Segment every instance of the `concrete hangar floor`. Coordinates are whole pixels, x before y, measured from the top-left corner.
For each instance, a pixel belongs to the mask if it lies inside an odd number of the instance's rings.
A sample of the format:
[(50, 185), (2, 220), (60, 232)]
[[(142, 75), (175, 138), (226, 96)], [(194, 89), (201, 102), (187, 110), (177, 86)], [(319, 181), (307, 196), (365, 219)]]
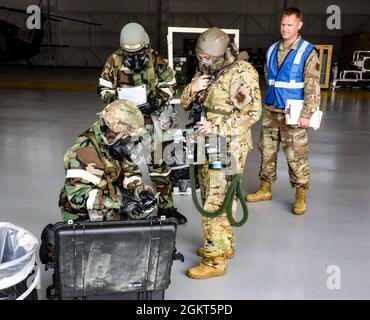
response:
[[(311, 189), (308, 193), (308, 210), (303, 216), (295, 216), (290, 213), (295, 193), (289, 185), (288, 171), (283, 151), (278, 154), (278, 180), (273, 186), (273, 201), (249, 204), (249, 218), (247, 224), (240, 228), (235, 228), (236, 238), (236, 256), (229, 262), (226, 276), (205, 280), (193, 280), (186, 277), (185, 271), (199, 261), (194, 251), (202, 242), (202, 232), (199, 213), (195, 210), (190, 196), (175, 196), (175, 203), (180, 212), (187, 216), (189, 223), (178, 227), (177, 248), (185, 257), (185, 263), (175, 261), (172, 268), (171, 283), (165, 294), (166, 299), (370, 299), (370, 165), (370, 91), (340, 89), (334, 92), (323, 90), (321, 108), (324, 112), (321, 130), (309, 132), (311, 176)], [(95, 81), (99, 76), (100, 70), (90, 70), (86, 73), (76, 69), (59, 72), (39, 72), (21, 82), (12, 79), (12, 69), (5, 69), (0, 80), (0, 220), (10, 222), (23, 227), (39, 237), (44, 226), (49, 223), (54, 223), (61, 220), (57, 204), (59, 192), (64, 182), (63, 155), (75, 138), (95, 121), (96, 115), (103, 107), (95, 92)], [(244, 193), (253, 192), (259, 185), (258, 176), (260, 156), (257, 145), (261, 124), (260, 120), (253, 128), (254, 149), (249, 154), (244, 174), (242, 187)], [(38, 299), (45, 299), (45, 289), (51, 282), (51, 271), (43, 271)], [(187, 123), (187, 114), (178, 107), (180, 124)], [(338, 277), (334, 290), (331, 285), (335, 271)]]

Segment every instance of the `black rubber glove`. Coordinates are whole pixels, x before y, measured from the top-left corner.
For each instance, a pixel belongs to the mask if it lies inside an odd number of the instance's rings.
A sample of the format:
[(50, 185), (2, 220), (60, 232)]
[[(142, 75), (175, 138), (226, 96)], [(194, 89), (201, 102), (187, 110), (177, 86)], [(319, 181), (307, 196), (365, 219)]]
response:
[(151, 213), (155, 208), (157, 204), (157, 200), (154, 194), (154, 193), (151, 192), (146, 190), (144, 190), (139, 193), (139, 196), (141, 204), (145, 211), (149, 211)]
[(156, 98), (154, 97), (150, 97), (147, 102), (147, 103), (142, 104), (138, 106), (138, 107), (142, 113), (148, 115), (152, 113), (157, 110), (158, 107), (158, 103)]
[(144, 209), (140, 202), (134, 199), (127, 197), (125, 197), (122, 202), (121, 207), (121, 213), (127, 215), (129, 219), (135, 220), (142, 219), (145, 219), (145, 217), (143, 218), (144, 214)]

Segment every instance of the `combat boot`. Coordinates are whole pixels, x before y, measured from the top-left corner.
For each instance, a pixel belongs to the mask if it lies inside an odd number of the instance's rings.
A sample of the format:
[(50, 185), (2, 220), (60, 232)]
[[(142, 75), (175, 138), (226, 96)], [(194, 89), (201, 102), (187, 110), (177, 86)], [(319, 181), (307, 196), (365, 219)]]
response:
[(226, 266), (220, 267), (213, 267), (206, 265), (201, 262), (196, 266), (187, 270), (187, 276), (194, 279), (205, 279), (218, 276), (223, 276), (226, 272)]
[[(233, 250), (232, 248), (227, 251), (226, 250), (225, 256), (226, 258), (231, 259), (234, 257), (234, 248)], [(201, 257), (205, 257), (205, 250), (203, 246), (197, 249), (196, 254)]]
[(301, 187), (299, 187), (296, 189), (295, 202), (292, 211), (294, 214), (299, 215), (304, 214), (306, 209), (306, 192), (305, 188)]
[(260, 186), (258, 190), (255, 193), (247, 195), (245, 199), (249, 202), (255, 202), (267, 200), (271, 200), (272, 198), (272, 194), (271, 183), (267, 181), (262, 181)]

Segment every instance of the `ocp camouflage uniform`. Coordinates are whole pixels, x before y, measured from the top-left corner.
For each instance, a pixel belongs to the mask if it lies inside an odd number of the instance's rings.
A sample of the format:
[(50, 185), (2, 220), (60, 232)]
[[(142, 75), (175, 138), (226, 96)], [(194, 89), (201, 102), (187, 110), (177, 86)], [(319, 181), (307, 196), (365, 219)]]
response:
[(64, 156), (64, 166), (66, 173), (66, 179), (60, 195), (59, 206), (61, 210), (64, 221), (78, 219), (97, 221), (106, 220), (118, 220), (122, 218), (117, 211), (121, 208), (122, 196), (121, 190), (145, 189), (141, 177), (141, 173), (131, 161), (125, 160), (121, 162), (113, 159), (102, 143), (102, 135), (99, 122), (96, 122), (89, 131), (95, 135), (97, 142), (101, 148), (102, 161), (93, 143), (88, 137), (80, 135)]
[[(307, 129), (299, 128), (298, 125), (285, 125), (285, 114), (283, 110), (278, 109), (273, 106), (265, 105), (265, 109), (263, 113), (263, 121), (261, 135), (259, 143), (259, 149), (261, 153), (261, 166), (259, 176), (260, 180), (267, 181), (272, 183), (276, 181), (277, 154), (279, 150), (280, 141), (286, 157), (289, 169), (290, 182), (292, 187), (300, 187), (309, 188), (310, 170), (308, 160), (308, 136)], [(312, 114), (316, 111), (320, 103), (320, 65), (315, 49), (309, 55), (306, 61), (304, 71), (304, 106), (300, 117), (310, 119)], [(278, 62), (279, 68), (290, 50), (296, 48), (302, 36), (299, 36), (297, 40), (293, 43), (291, 48), (284, 48), (282, 41), (278, 51)]]
[[(216, 134), (226, 138), (227, 146), (227, 155), (228, 161), (226, 170), (209, 169), (207, 162), (198, 166), (199, 180), (204, 204), (203, 209), (209, 211), (214, 211), (220, 207), (225, 197), (227, 187), (230, 185), (232, 174), (242, 173), (245, 165), (247, 154), (252, 148), (251, 126), (261, 117), (261, 99), (258, 78), (258, 74), (251, 64), (245, 61), (241, 60), (236, 62), (230, 67), (213, 83), (208, 87), (203, 105), (207, 108), (207, 120), (212, 123), (212, 134)], [(227, 260), (226, 252), (234, 249), (235, 243), (233, 230), (225, 212), (216, 218), (202, 218), (203, 228), (205, 241), (204, 245), (205, 253), (202, 263), (215, 268), (225, 268)], [(200, 75), (199, 72), (189, 85), (185, 88), (181, 97), (181, 103), (184, 109), (189, 109), (195, 97), (191, 95), (191, 86)], [(236, 197), (233, 202), (232, 215), (236, 215), (237, 202)]]
[[(98, 93), (101, 97), (104, 103), (108, 103), (114, 100), (117, 96), (117, 88), (122, 87), (133, 87), (145, 84), (148, 98), (155, 97), (158, 102), (158, 110), (168, 103), (173, 96), (174, 92), (175, 80), (175, 72), (159, 55), (155, 50), (149, 48), (149, 62), (147, 67), (141, 71), (136, 73), (123, 65), (123, 57), (124, 53), (122, 48), (119, 48), (107, 59), (99, 80)], [(159, 208), (164, 209), (173, 207), (173, 201), (171, 191), (170, 168), (164, 161), (160, 164), (148, 164), (150, 174), (153, 182), (160, 194), (159, 203)], [(144, 114), (145, 125), (154, 125), (150, 116)], [(162, 149), (163, 151), (168, 143), (163, 143)], [(150, 148), (154, 151), (154, 144)], [(152, 159), (154, 159), (153, 152)]]

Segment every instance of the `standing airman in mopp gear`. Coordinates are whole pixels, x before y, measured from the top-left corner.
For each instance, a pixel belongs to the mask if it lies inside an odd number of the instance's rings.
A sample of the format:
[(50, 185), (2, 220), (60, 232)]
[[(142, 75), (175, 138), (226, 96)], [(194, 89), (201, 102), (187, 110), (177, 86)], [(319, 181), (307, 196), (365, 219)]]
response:
[[(148, 35), (142, 26), (136, 23), (129, 23), (121, 29), (120, 42), (121, 47), (117, 50), (107, 59), (99, 81), (98, 92), (103, 102), (108, 103), (119, 98), (119, 93), (121, 89), (139, 87), (144, 85), (146, 92), (146, 102), (139, 104), (138, 106), (144, 117), (145, 125), (154, 127), (159, 122), (153, 123), (158, 119), (158, 115), (163, 108), (168, 107), (169, 101), (173, 96), (176, 83), (175, 78), (175, 72), (150, 46), (150, 41)], [(167, 216), (177, 218), (180, 224), (186, 223), (186, 218), (177, 211), (174, 207), (172, 196), (172, 189), (170, 177), (170, 167), (163, 161), (157, 162), (153, 161), (149, 164), (149, 170), (151, 178), (156, 188), (160, 193), (158, 214)], [(151, 148), (154, 159), (154, 148), (156, 147), (153, 142)], [(162, 151), (165, 149), (165, 143), (162, 147)]]
[[(248, 153), (252, 147), (251, 126), (259, 119), (261, 112), (261, 100), (258, 79), (258, 74), (251, 64), (245, 61), (234, 44), (230, 43), (229, 36), (220, 29), (213, 27), (200, 35), (197, 42), (196, 51), (199, 62), (199, 68), (192, 81), (185, 88), (181, 97), (181, 104), (185, 110), (191, 109), (194, 104), (200, 105), (204, 110), (205, 117), (197, 121), (198, 133), (210, 137), (218, 135), (226, 141), (227, 162), (223, 168), (213, 166), (208, 159), (203, 163), (198, 165), (198, 172), (203, 202), (203, 210), (214, 211), (220, 208), (230, 183), (230, 175), (242, 173)], [(225, 213), (214, 218), (202, 217), (204, 237), (204, 244), (196, 251), (202, 258), (200, 263), (186, 272), (188, 276), (195, 279), (205, 279), (210, 277), (221, 276), (226, 272), (227, 259), (232, 258), (234, 254), (235, 244), (233, 229)], [(236, 215), (237, 201), (235, 197), (232, 206), (232, 214)]]

